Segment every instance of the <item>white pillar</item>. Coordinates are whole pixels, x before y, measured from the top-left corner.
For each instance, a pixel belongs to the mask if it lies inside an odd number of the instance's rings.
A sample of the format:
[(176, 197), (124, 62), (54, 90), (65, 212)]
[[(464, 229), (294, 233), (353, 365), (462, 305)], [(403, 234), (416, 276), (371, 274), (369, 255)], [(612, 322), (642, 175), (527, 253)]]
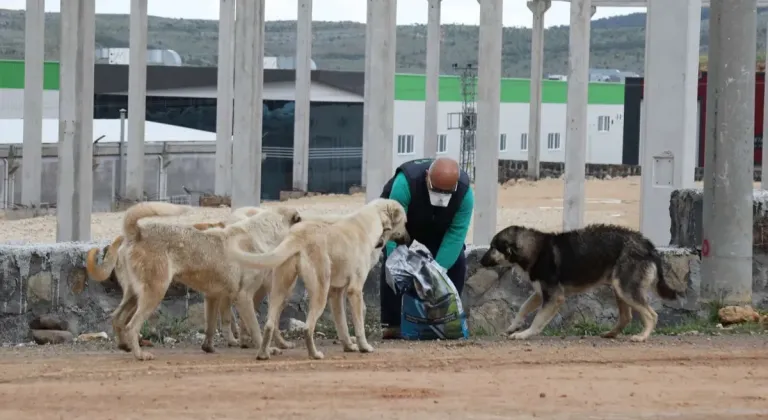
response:
[(752, 303), (753, 257), (753, 157), (757, 5), (757, 0), (712, 0), (711, 17), (718, 24), (714, 32), (716, 52), (714, 61), (709, 62), (710, 69), (715, 67), (716, 85), (712, 92), (713, 107), (709, 108), (707, 117), (715, 120), (705, 147), (711, 154), (711, 176), (704, 178), (705, 185), (703, 207), (709, 211), (703, 225), (701, 298), (705, 301), (739, 305)]
[(768, 106), (764, 106), (768, 103), (768, 88), (765, 88), (768, 84), (768, 77), (765, 76), (768, 75), (768, 28), (766, 28), (766, 49), (764, 77), (764, 89), (763, 124), (762, 162), (761, 165), (761, 190), (768, 190)]
[(372, 11), (370, 52), (371, 58), (369, 71), (365, 74), (366, 82), (369, 86), (370, 105), (366, 141), (367, 160), (366, 165), (366, 200), (370, 201), (379, 197), (385, 184), (392, 175), (392, 162), (394, 135), (394, 85), (396, 65), (396, 20), (397, 0), (368, 0), (368, 8)]
[(131, 0), (130, 18), (130, 32), (128, 108), (126, 198), (130, 200), (142, 200), (144, 195), (144, 156), (146, 100), (147, 48), (148, 15), (147, 0)]
[(587, 142), (587, 117), (589, 74), (590, 36), (591, 18), (596, 11), (591, 5), (591, 0), (572, 0), (570, 5), (569, 61), (567, 106), (566, 111), (565, 160), (565, 177), (563, 223), (563, 230), (569, 230), (581, 228), (584, 224), (585, 180), (585, 173)]
[(364, 76), (364, 102), (363, 123), (361, 171), (361, 186), (366, 187), (367, 183), (367, 161), (368, 157), (367, 150), (369, 142), (368, 138), (369, 128), (369, 118), (371, 105), (370, 86), (370, 65), (372, 53), (371, 46), (373, 23), (373, 16), (374, 8), (369, 0), (366, 7), (367, 16), (366, 17), (365, 53)]
[(669, 209), (671, 192), (676, 189), (693, 187), (696, 162), (697, 120), (697, 94), (699, 54), (701, 0), (682, 0), (671, 2), (660, 0), (649, 0), (647, 18), (648, 49), (646, 55), (644, 106), (645, 142), (641, 164), (642, 170), (640, 229), (656, 246), (668, 246), (670, 239), (670, 226)]
[(475, 167), (480, 169), (475, 171), (475, 199), (473, 244), (489, 244), (496, 231), (497, 213), (498, 171), (500, 116), (501, 59), (503, 19), (503, 0), (477, 0), (480, 4), (480, 19), (478, 61), (476, 157)]
[(220, 0), (217, 83), (217, 117), (216, 147), (215, 194), (222, 196), (231, 196), (232, 176), (232, 146), (234, 86), (234, 35), (235, 13), (235, 0)]
[(25, 54), (24, 63), (25, 67), (24, 90), (24, 119), (22, 168), (22, 204), (26, 206), (38, 207), (41, 200), (42, 148), (44, 48), (45, 21), (44, 0), (27, 0), (25, 16)]
[(427, 44), (426, 45), (426, 86), (425, 109), (424, 157), (428, 158), (432, 158), (436, 157), (438, 146), (438, 142), (437, 138), (438, 134), (438, 114), (440, 67), (441, 25), (441, 0), (428, 0)]
[(59, 118), (57, 220), (57, 242), (90, 240), (90, 227), (93, 189), (92, 174), (94, 75), (95, 15), (95, 0), (62, 0), (60, 7), (61, 12)]
[(263, 103), (262, 99), (264, 40), (264, 14), (265, 0), (237, 0), (235, 31), (235, 97), (234, 120), (232, 196), (232, 207), (256, 206), (260, 203), (261, 189), (261, 168)]
[(296, 42), (295, 99), (295, 110), (293, 152), (293, 189), (301, 191), (308, 191), (309, 163), (310, 119), (311, 97), (310, 99), (311, 82), (312, 26), (312, 0), (298, 0), (298, 13)]
[(535, 180), (540, 178), (541, 119), (542, 101), (542, 88), (544, 53), (544, 17), (546, 12), (551, 6), (551, 0), (532, 0), (527, 3), (528, 7), (532, 12), (533, 16), (532, 31), (531, 66), (529, 113), (528, 148), (528, 178)]

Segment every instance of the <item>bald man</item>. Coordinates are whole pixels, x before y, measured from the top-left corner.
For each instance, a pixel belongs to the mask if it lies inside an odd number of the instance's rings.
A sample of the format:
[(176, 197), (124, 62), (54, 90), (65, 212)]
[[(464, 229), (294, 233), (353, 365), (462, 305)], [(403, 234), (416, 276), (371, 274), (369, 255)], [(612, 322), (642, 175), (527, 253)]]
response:
[[(474, 204), (474, 198), (468, 176), (453, 159), (442, 157), (437, 159), (421, 159), (405, 162), (395, 170), (395, 174), (384, 187), (381, 197), (395, 200), (402, 204), (407, 213), (407, 229), (411, 238), (426, 246), (439, 264), (447, 270), (447, 274), (461, 295), (467, 273), (465, 253), (465, 241), (471, 220)], [(400, 338), (401, 300), (386, 283), (386, 272), (383, 268), (380, 281), (381, 299), (381, 320), (384, 339)], [(384, 249), (385, 258), (397, 247), (393, 242), (389, 242)]]

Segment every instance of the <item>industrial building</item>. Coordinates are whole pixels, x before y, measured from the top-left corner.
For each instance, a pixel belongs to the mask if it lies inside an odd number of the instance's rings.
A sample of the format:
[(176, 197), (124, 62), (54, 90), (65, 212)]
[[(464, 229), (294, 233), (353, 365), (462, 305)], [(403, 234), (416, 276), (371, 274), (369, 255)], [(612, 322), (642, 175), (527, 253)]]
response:
[[(353, 185), (361, 185), (363, 102), (364, 77), (361, 72), (312, 71), (311, 91), (309, 191), (344, 193)], [(215, 133), (216, 129), (217, 68), (148, 66), (146, 109), (146, 120)], [(280, 191), (292, 189), (294, 71), (267, 68), (264, 72), (264, 99), (262, 193), (263, 199), (276, 199)], [(589, 99), (589, 137), (587, 161), (591, 163), (622, 163), (624, 86), (616, 83), (591, 83)], [(393, 141), (393, 168), (405, 161), (424, 156), (425, 75), (397, 74), (395, 80), (395, 137)], [(501, 111), (499, 149), (500, 159), (526, 160), (528, 147), (529, 80), (525, 79), (503, 79), (501, 85)], [(475, 101), (461, 85), (475, 82), (456, 76), (442, 76), (440, 80), (440, 100), (438, 110), (438, 152), (459, 159), (463, 133), (461, 123), (466, 107)], [(541, 146), (542, 161), (562, 162), (564, 158), (565, 118), (567, 83), (558, 81), (544, 81)], [(94, 119), (119, 119), (121, 109), (127, 109), (128, 65), (95, 64)], [(178, 182), (145, 192), (152, 198), (161, 191), (171, 195), (183, 194), (182, 187), (212, 193), (214, 188), (214, 138), (204, 145), (200, 138), (189, 138), (200, 145), (198, 163), (189, 167), (192, 172), (178, 178)], [(17, 119), (23, 117), (24, 61), (0, 61), (0, 119)], [(43, 115), (45, 119), (58, 118), (58, 62), (47, 62), (44, 73)], [(44, 203), (55, 200), (55, 188), (43, 190)], [(146, 174), (153, 186), (159, 176)], [(159, 170), (156, 164), (148, 164), (152, 170)], [(18, 183), (12, 176), (9, 182)], [(94, 137), (102, 135), (94, 130)]]

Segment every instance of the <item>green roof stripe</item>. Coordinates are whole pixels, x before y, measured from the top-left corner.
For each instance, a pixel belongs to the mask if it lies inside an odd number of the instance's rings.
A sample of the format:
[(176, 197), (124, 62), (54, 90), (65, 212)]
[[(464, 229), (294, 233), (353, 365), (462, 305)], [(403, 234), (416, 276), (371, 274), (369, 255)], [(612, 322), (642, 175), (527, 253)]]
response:
[[(425, 101), (425, 90), (426, 76), (418, 74), (397, 74), (395, 81), (395, 99), (405, 101)], [(624, 85), (616, 83), (604, 83), (594, 82), (589, 84), (589, 104), (624, 105)], [(530, 97), (530, 79), (501, 79), (501, 103), (529, 103)], [(441, 102), (462, 102), (461, 83), (459, 76), (440, 76), (439, 95)], [(564, 104), (567, 100), (567, 82), (544, 80), (542, 91), (542, 102), (547, 103), (555, 103)]]
[[(24, 61), (20, 60), (0, 60), (0, 89), (23, 89), (24, 85)], [(59, 86), (59, 62), (45, 62), (43, 73), (43, 86), (45, 90), (58, 90)]]
[[(424, 101), (426, 76), (417, 74), (397, 74), (395, 80), (395, 99), (405, 101)], [(590, 83), (589, 90), (589, 104), (618, 105), (624, 105), (624, 85), (616, 83), (597, 83)], [(0, 60), (0, 89), (24, 89), (24, 62), (20, 60)], [(501, 79), (501, 102), (506, 103), (528, 103), (530, 96), (530, 84), (528, 79)], [(460, 77), (455, 76), (440, 76), (440, 102), (462, 102)], [(543, 80), (542, 99), (544, 103), (566, 103), (567, 95), (567, 82)], [(59, 62), (45, 62), (44, 67), (44, 90), (59, 90)]]

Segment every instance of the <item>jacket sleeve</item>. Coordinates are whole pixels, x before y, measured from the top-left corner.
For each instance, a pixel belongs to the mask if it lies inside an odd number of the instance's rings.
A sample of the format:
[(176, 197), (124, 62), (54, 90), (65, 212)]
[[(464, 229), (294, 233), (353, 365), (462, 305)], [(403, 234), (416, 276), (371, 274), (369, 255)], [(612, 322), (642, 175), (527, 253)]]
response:
[(471, 221), (474, 204), (474, 198), (473, 191), (470, 187), (465, 195), (455, 216), (448, 230), (445, 235), (435, 258), (436, 262), (446, 269), (450, 269), (458, 259), (459, 255), (463, 248)]
[[(389, 198), (398, 202), (403, 206), (406, 212), (408, 211), (408, 206), (411, 200), (411, 197), (408, 182), (403, 172), (400, 172), (394, 179)], [(395, 248), (396, 244), (390, 240), (386, 245), (386, 255), (389, 256)]]

